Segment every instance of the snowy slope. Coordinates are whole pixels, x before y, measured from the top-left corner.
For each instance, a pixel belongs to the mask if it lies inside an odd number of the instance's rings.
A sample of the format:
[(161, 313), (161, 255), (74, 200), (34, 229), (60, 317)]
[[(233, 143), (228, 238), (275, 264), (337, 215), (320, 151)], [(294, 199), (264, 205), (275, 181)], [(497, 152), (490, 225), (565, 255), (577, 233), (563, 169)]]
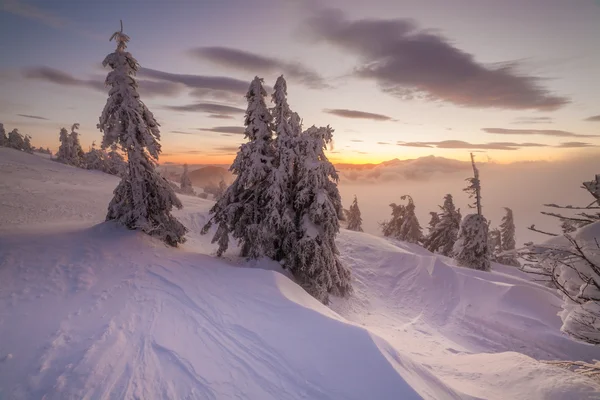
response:
[(556, 295), (505, 266), (490, 274), (453, 267), (449, 260), (435, 257), (422, 248), (345, 230), (338, 238), (344, 260), (354, 269), (356, 294), (348, 300), (336, 299), (331, 309), (319, 304), (267, 261), (247, 263), (230, 254), (225, 259), (214, 259), (210, 237), (198, 235), (212, 202), (181, 195), (185, 208), (176, 213), (190, 230), (189, 241), (179, 249), (168, 248), (150, 237), (101, 222), (118, 178), (55, 163), (42, 157), (0, 148), (0, 399), (122, 399), (412, 399), (472, 399), (575, 399), (599, 398), (600, 386), (587, 378), (537, 361), (547, 359), (600, 359), (599, 349), (575, 342), (561, 334), (557, 312), (560, 301)]

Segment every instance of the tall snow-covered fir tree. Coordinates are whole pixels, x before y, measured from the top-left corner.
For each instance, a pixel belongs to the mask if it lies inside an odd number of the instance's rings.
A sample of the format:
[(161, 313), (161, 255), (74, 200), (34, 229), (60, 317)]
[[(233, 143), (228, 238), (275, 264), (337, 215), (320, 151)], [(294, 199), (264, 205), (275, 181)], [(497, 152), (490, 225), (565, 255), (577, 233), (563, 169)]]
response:
[(77, 166), (81, 166), (82, 162), (83, 162), (84, 152), (80, 144), (79, 137), (77, 130), (79, 129), (80, 125), (79, 123), (74, 123), (71, 128), (71, 133), (69, 134), (70, 146), (70, 156), (71, 160), (70, 164)]
[(121, 31), (114, 33), (110, 40), (115, 39), (117, 46), (116, 51), (108, 55), (103, 62), (103, 66), (109, 66), (112, 70), (107, 76), (105, 83), (110, 87), (108, 100), (100, 117), (98, 127), (103, 134), (102, 149), (118, 144), (127, 156), (128, 164), (127, 171), (114, 192), (114, 196), (109, 205), (106, 220), (114, 220), (130, 229), (138, 229), (163, 241), (169, 245), (175, 246), (185, 241), (184, 236), (187, 230), (171, 213), (173, 207), (182, 208), (182, 205), (167, 181), (155, 169), (161, 151), (159, 126), (153, 115), (140, 99), (135, 75), (139, 68), (138, 62), (126, 49), (129, 37)]
[(264, 256), (273, 257), (275, 251), (274, 237), (276, 233), (269, 230), (265, 222), (268, 217), (267, 212), (268, 193), (273, 173), (275, 154), (273, 142), (272, 117), (265, 103), (266, 92), (261, 78), (255, 76), (246, 95), (248, 104), (245, 117), (245, 137), (248, 141), (242, 144), (230, 169), (236, 178), (210, 210), (210, 218), (201, 233), (207, 233), (212, 225), (218, 226), (211, 242), (219, 244), (217, 255), (221, 256), (228, 248), (230, 234), (239, 242), (242, 257), (257, 258)]
[(512, 209), (505, 207), (506, 214), (503, 218), (500, 226), (501, 238), (501, 247), (502, 253), (498, 258), (498, 262), (507, 265), (516, 266), (520, 266), (515, 251), (516, 246), (514, 218)]
[(428, 236), (434, 231), (435, 227), (440, 221), (440, 217), (438, 213), (436, 212), (431, 212), (429, 213), (431, 217), (428, 226)]
[(192, 186), (192, 183), (190, 177), (189, 179), (188, 165), (186, 162), (183, 166), (183, 172), (181, 176), (180, 183), (181, 192), (184, 194), (191, 195), (195, 195), (195, 192)]
[(407, 195), (402, 195), (401, 200), (408, 200), (408, 205), (397, 205), (394, 203), (390, 204), (392, 211), (392, 219), (388, 222), (384, 222), (382, 225), (384, 236), (389, 236), (404, 241), (412, 243), (419, 243), (423, 238), (422, 228), (421, 227), (415, 213), (415, 205), (411, 196)]
[(327, 158), (324, 151), (333, 138), (333, 131), (330, 127), (320, 128), (313, 126), (298, 136), (298, 145), (297, 182), (295, 186), (293, 204), (296, 216), (298, 235), (291, 253), (286, 255), (286, 266), (292, 273), (300, 285), (311, 295), (326, 304), (329, 300), (329, 294), (344, 296), (352, 291), (350, 270), (342, 264), (335, 241), (335, 237), (339, 231), (339, 219), (343, 211), (340, 194), (337, 186), (338, 176), (334, 166)]
[(18, 150), (23, 150), (24, 146), (24, 139), (23, 137), (19, 132), (16, 128), (9, 132), (7, 140), (7, 145), (5, 146)]
[(270, 179), (270, 186), (267, 192), (267, 202), (266, 217), (269, 231), (276, 232), (274, 239), (274, 258), (279, 261), (284, 260), (286, 254), (292, 251), (292, 246), (296, 238), (296, 222), (293, 206), (294, 186), (296, 178), (297, 160), (296, 148), (299, 132), (295, 130), (291, 123), (292, 114), (287, 99), (287, 84), (282, 74), (276, 81), (272, 98), (274, 106), (271, 110), (272, 119), (272, 129), (275, 135), (274, 145), (275, 151)]
[(7, 146), (8, 138), (6, 135), (6, 132), (3, 124), (1, 122), (0, 124), (0, 146)]
[(70, 138), (68, 132), (66, 128), (61, 128), (59, 136), (60, 145), (56, 155), (56, 160), (66, 164), (70, 164), (71, 157), (70, 156), (71, 152), (70, 145)]
[(460, 211), (456, 209), (453, 200), (452, 194), (447, 194), (444, 198), (444, 204), (440, 207), (439, 222), (434, 227), (430, 229), (427, 236), (424, 240), (424, 246), (430, 251), (434, 253), (438, 253), (449, 257), (453, 255), (453, 247), (457, 240), (462, 217)]
[(348, 224), (347, 229), (360, 232), (363, 232), (361, 212), (359, 208), (357, 200), (357, 196), (355, 194), (354, 199), (352, 204), (349, 209), (348, 216), (347, 215)]
[(490, 258), (488, 244), (488, 222), (482, 214), (481, 197), (481, 185), (479, 177), (479, 172), (475, 164), (473, 153), (471, 153), (472, 166), (474, 174), (473, 178), (468, 178), (469, 186), (463, 190), (470, 194), (469, 198), (475, 198), (474, 203), (471, 207), (476, 209), (478, 213), (465, 216), (461, 223), (458, 238), (453, 248), (454, 256), (459, 265), (474, 269), (490, 271)]

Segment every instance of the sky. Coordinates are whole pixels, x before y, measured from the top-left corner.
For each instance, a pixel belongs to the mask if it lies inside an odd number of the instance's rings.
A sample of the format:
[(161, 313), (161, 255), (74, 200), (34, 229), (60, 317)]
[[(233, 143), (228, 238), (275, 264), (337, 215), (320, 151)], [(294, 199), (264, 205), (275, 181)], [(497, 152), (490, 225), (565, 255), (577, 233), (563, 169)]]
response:
[(597, 40), (600, 36), (600, 1), (526, 0), (435, 0), (419, 1), (389, 0), (324, 0), (320, 1), (282, 0), (170, 0), (77, 1), (73, 0), (0, 0), (0, 120), (8, 131), (14, 128), (32, 136), (32, 144), (57, 150), (59, 129), (79, 122), (82, 143), (85, 149), (102, 137), (96, 126), (109, 92), (103, 81), (109, 71), (101, 66), (104, 57), (115, 50), (115, 43), (108, 40), (123, 19), (124, 31), (131, 39), (128, 49), (140, 63), (139, 80), (141, 98), (161, 123), (162, 162), (201, 164), (230, 164), (243, 140), (244, 95), (253, 76), (262, 77), (270, 88), (281, 73), (288, 80), (288, 102), (301, 115), (305, 127), (332, 125), (335, 143), (328, 156), (335, 163), (378, 163), (393, 159), (413, 159), (430, 155), (466, 161), (470, 152), (477, 152), (477, 159), (502, 163), (541, 160), (556, 161), (594, 156), (600, 143), (600, 100)]

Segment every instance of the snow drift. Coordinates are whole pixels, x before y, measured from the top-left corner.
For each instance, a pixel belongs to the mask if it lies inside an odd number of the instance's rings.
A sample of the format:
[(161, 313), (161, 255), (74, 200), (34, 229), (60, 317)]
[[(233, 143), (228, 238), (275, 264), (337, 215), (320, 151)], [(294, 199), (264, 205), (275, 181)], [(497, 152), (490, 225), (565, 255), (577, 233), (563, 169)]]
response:
[(453, 266), (451, 260), (435, 256), (418, 246), (344, 230), (337, 240), (345, 263), (353, 269), (355, 294), (348, 299), (336, 299), (328, 309), (281, 273), (275, 263), (267, 261), (247, 263), (230, 253), (223, 259), (215, 259), (209, 236), (198, 235), (212, 202), (188, 196), (180, 196), (185, 208), (175, 213), (190, 231), (188, 242), (179, 249), (170, 249), (155, 239), (103, 222), (107, 205), (119, 178), (56, 163), (42, 157), (0, 148), (0, 386), (0, 398), (91, 399), (103, 398), (252, 399), (533, 399), (596, 399), (600, 386), (589, 378), (537, 361), (549, 359), (572, 359), (588, 361), (600, 357), (600, 349), (573, 341), (561, 333), (558, 312), (561, 300), (554, 292), (532, 282), (513, 268), (496, 265), (492, 274)]

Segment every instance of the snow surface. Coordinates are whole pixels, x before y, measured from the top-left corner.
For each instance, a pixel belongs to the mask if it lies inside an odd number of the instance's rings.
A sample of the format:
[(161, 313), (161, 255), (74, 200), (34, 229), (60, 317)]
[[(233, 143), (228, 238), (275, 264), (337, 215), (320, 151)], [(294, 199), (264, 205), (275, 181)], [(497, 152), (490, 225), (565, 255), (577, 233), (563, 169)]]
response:
[(435, 256), (419, 246), (345, 230), (337, 238), (343, 261), (353, 269), (355, 294), (347, 300), (334, 298), (331, 308), (323, 306), (285, 276), (273, 261), (246, 262), (235, 257), (235, 249), (222, 259), (215, 258), (210, 235), (198, 235), (213, 202), (180, 194), (185, 209), (174, 213), (190, 230), (188, 241), (178, 249), (169, 248), (153, 238), (102, 221), (119, 178), (95, 171), (88, 171), (53, 162), (43, 157), (0, 148), (0, 399), (414, 399), (600, 399), (600, 385), (586, 377), (538, 360), (600, 360), (600, 348), (574, 341), (560, 332), (561, 321), (557, 315), (562, 300), (551, 290), (532, 282), (530, 277), (509, 266), (494, 265), (491, 273), (455, 267), (450, 259)]

